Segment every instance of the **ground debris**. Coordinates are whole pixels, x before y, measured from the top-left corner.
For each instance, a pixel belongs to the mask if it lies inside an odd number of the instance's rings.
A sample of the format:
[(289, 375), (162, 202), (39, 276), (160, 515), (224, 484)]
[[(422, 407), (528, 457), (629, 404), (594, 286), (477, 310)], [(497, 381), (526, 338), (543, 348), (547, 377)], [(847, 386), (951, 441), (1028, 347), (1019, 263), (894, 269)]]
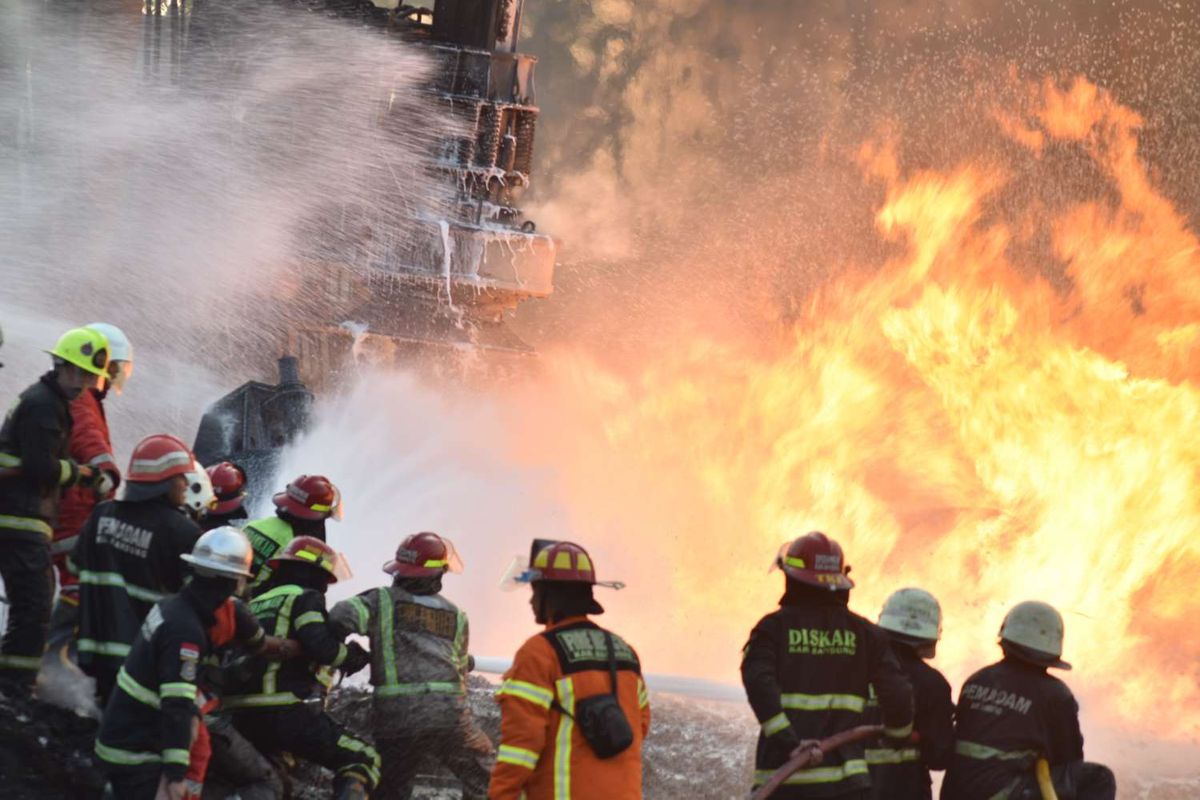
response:
[(104, 778), (93, 763), (92, 750), (98, 724), (96, 720), (53, 705), (0, 693), (0, 786), (4, 787), (2, 794), (8, 800), (88, 800), (100, 797)]

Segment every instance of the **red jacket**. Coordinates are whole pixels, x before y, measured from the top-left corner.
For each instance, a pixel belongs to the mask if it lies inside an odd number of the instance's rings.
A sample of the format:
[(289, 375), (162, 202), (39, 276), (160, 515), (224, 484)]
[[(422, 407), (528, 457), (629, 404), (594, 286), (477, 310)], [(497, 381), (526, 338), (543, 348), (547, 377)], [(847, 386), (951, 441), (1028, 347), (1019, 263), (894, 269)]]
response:
[[(69, 406), (73, 422), (69, 443), (70, 457), (77, 463), (108, 472), (116, 485), (120, 480), (120, 472), (114, 457), (100, 391), (94, 390), (83, 391)], [(98, 501), (111, 498), (112, 494), (100, 499), (91, 487), (75, 486), (63, 491), (53, 537), (52, 550), (54, 563), (58, 571), (61, 585), (70, 600), (78, 580), (66, 568), (66, 558), (73, 546), (77, 535)]]

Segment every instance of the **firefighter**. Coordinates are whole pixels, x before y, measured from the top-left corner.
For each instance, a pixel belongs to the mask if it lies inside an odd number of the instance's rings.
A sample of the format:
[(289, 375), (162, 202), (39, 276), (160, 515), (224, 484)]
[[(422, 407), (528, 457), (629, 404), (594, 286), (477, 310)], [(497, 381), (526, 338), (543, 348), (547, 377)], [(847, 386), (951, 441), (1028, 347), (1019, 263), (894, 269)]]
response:
[(224, 528), (209, 532), (196, 541), (194, 552), (179, 557), (190, 565), (192, 574), (180, 592), (154, 605), (137, 632), (106, 706), (94, 750), (108, 776), (113, 796), (122, 800), (180, 800), (189, 791), (185, 781), (191, 759), (190, 750), (197, 727), (198, 669), (211, 648), (207, 630), (217, 622), (216, 613), (248, 578), (252, 554), (248, 541), (238, 529)]
[(209, 467), (207, 471), (217, 501), (200, 524), (206, 529), (228, 525), (242, 526), (248, 515), (245, 507), (246, 487), (247, 479), (244, 469), (235, 463), (226, 461)]
[(273, 502), (276, 507), (276, 515), (249, 523), (244, 528), (255, 551), (254, 570), (256, 574), (249, 587), (251, 594), (257, 594), (267, 584), (271, 574), (270, 560), (295, 537), (308, 536), (326, 542), (325, 523), (327, 519), (342, 520), (342, 509), (340, 492), (332, 482), (320, 475), (301, 475), (286, 486), (285, 490), (274, 495)]
[(1005, 617), (999, 633), (1003, 659), (971, 675), (961, 689), (957, 706), (954, 753), (941, 791), (941, 800), (973, 800), (984, 797), (999, 800), (1034, 800), (1042, 797), (1035, 770), (1039, 758), (1048, 762), (1050, 775), (1058, 796), (1080, 800), (1113, 800), (1117, 794), (1113, 773), (1103, 765), (1085, 762), (1076, 700), (1066, 684), (1047, 673), (1049, 668), (1069, 670), (1072, 665), (1062, 660), (1064, 628), (1062, 617), (1052, 605), (1028, 600), (1013, 607)]
[(190, 552), (201, 532), (183, 510), (188, 486), (187, 475), (195, 469), (194, 456), (185, 444), (171, 435), (155, 434), (140, 441), (132, 453), (120, 499), (99, 504), (85, 523), (69, 559), (80, 581), (80, 603), (78, 658), (80, 668), (96, 680), (96, 691), (102, 702), (107, 700), (120, 667), (144, 617), (159, 599), (180, 589), (184, 578), (179, 556)]
[[(821, 532), (811, 532), (782, 547), (774, 564), (785, 573), (785, 591), (778, 610), (759, 620), (744, 648), (741, 669), (743, 685), (761, 728), (757, 744), (755, 786), (765, 783), (803, 741), (822, 739), (865, 723), (864, 713), (873, 686), (888, 740), (905, 741), (912, 735), (913, 692), (882, 630), (847, 609), (851, 582), (840, 545)], [(871, 781), (862, 743), (853, 743), (826, 755), (821, 765), (796, 771), (773, 796), (780, 798), (869, 798)]]
[(9, 609), (6, 632), (0, 647), (0, 678), (21, 694), (30, 691), (37, 675), (46, 640), (54, 592), (50, 545), (62, 490), (92, 478), (92, 469), (70, 459), (69, 446), (72, 424), (69, 404), (83, 392), (95, 388), (106, 374), (109, 357), (108, 342), (101, 332), (81, 327), (64, 333), (51, 352), (53, 369), (24, 391), (8, 412), (0, 429), (0, 575), (5, 585)]
[(52, 616), (48, 641), (51, 657), (66, 659), (65, 649), (73, 642), (78, 620), (78, 580), (67, 568), (67, 557), (74, 545), (78, 533), (97, 502), (112, 499), (122, 478), (114, 455), (103, 403), (110, 391), (121, 394), (133, 368), (133, 349), (127, 337), (118, 327), (105, 323), (92, 323), (86, 327), (101, 333), (109, 343), (110, 353), (106, 379), (101, 386), (83, 391), (71, 403), (72, 428), (69, 443), (70, 457), (79, 464), (86, 464), (95, 470), (93, 486), (76, 486), (64, 490), (51, 546), (52, 558), (59, 580), (59, 592)]
[(280, 663), (257, 662), (244, 678), (232, 680), (222, 700), (224, 708), (232, 712), (234, 725), (259, 751), (269, 756), (286, 752), (334, 770), (334, 797), (340, 800), (363, 797), (378, 784), (380, 759), (373, 746), (346, 733), (345, 729), (323, 710), (334, 668), (347, 676), (368, 665), (371, 656), (357, 643), (345, 644), (336, 627), (328, 622), (325, 601), (326, 588), (345, 573), (338, 553), (315, 537), (300, 536), (295, 538), (271, 559), (272, 580), (250, 605), (264, 628), (282, 638), (296, 638), (303, 649), (299, 658)]
[[(230, 598), (214, 614), (215, 622), (207, 631), (212, 653), (202, 666), (199, 679), (202, 721), (192, 748), (188, 782), (203, 787), (204, 796), (219, 798), (236, 796), (244, 800), (279, 800), (283, 795), (283, 783), (275, 768), (234, 728), (228, 715), (219, 714), (220, 697), (225, 685), (223, 662), (228, 662), (234, 670), (243, 659), (286, 660), (300, 655), (300, 644), (293, 640), (267, 636), (256, 616), (247, 604), (236, 598)], [(222, 526), (236, 532), (244, 538), (244, 534), (233, 526)]]
[(530, 559), (513, 581), (532, 585), (531, 605), (536, 621), (546, 629), (528, 639), (519, 649), (496, 694), (501, 710), (501, 740), (487, 795), (494, 800), (548, 800), (552, 798), (580, 800), (641, 797), (642, 775), (641, 747), (650, 725), (650, 708), (637, 654), (623, 639), (593, 623), (588, 616), (604, 612), (592, 593), (596, 584), (620, 589), (624, 584), (597, 581), (592, 560), (583, 548), (573, 543), (535, 540)]
[(440, 762), (459, 778), (465, 799), (486, 798), (493, 753), (491, 742), (478, 727), (466, 702), (466, 676), (470, 667), (468, 619), (465, 613), (440, 594), (444, 574), (461, 572), (463, 566), (452, 543), (435, 533), (425, 532), (407, 536), (382, 571), (394, 578), (391, 586), (370, 590), (335, 605), (329, 616), (341, 635), (352, 633), (368, 636), (372, 658), (371, 681), (373, 686), (372, 731), (384, 765), (377, 798), (410, 798), (417, 769), (427, 757)]
[(941, 673), (924, 661), (934, 657), (942, 629), (941, 609), (933, 595), (919, 588), (903, 588), (894, 593), (886, 600), (877, 625), (886, 632), (893, 652), (912, 686), (914, 699), (914, 742), (899, 747), (883, 738), (867, 748), (865, 755), (870, 768), (873, 795), (876, 800), (932, 800), (930, 770), (943, 770), (948, 766), (953, 747), (953, 705), (950, 686)]

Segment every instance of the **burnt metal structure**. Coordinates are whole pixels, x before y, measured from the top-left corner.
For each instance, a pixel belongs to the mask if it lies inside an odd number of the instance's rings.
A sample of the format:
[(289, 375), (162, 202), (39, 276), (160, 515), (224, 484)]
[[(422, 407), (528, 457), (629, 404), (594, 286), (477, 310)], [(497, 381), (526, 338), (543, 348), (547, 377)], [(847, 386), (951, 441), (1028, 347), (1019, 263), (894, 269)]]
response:
[(308, 428), (314, 394), (301, 382), (297, 358), (290, 356), (279, 358), (279, 382), (275, 385), (254, 381), (247, 382), (210, 405), (202, 417), (193, 447), (196, 458), (207, 467), (227, 459), (245, 468), (248, 479), (248, 491), (252, 497), (262, 497), (273, 489), (266, 484), (275, 472), (280, 449), (293, 441)]
[[(443, 141), (430, 166), (453, 191), (454, 201), (445, 218), (410, 220), (417, 233), (366, 265), (332, 252), (300, 267), (306, 276), (320, 275), (323, 281), (320, 305), (291, 327), (285, 350), (299, 355), (309, 383), (320, 386), (349, 359), (394, 363), (444, 356), (446, 348), (470, 348), (496, 355), (528, 354), (529, 348), (503, 326), (503, 315), (525, 299), (548, 296), (552, 291), (557, 244), (523, 216), (518, 204), (522, 192), (530, 185), (538, 110), (535, 95), (535, 57), (517, 50), (524, 0), (434, 0), (431, 8), (402, 5), (374, 16), (391, 34), (428, 52), (436, 62), (429, 90), (458, 123), (458, 133)], [(360, 14), (367, 0), (357, 0)]]

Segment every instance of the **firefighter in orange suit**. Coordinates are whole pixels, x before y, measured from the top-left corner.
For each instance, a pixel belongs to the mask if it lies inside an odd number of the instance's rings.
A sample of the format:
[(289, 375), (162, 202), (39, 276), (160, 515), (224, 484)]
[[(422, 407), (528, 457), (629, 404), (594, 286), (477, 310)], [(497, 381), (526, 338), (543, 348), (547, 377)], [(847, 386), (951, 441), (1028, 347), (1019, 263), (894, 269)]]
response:
[[(588, 616), (604, 612), (592, 595), (597, 582), (593, 563), (584, 549), (573, 543), (537, 540), (526, 568), (509, 572), (513, 582), (532, 584), (531, 604), (537, 622), (546, 625), (545, 630), (527, 640), (518, 651), (496, 695), (501, 709), (501, 738), (487, 796), (492, 800), (601, 800), (640, 798), (642, 779), (641, 746), (649, 730), (650, 710), (637, 653), (618, 636), (596, 625)], [(603, 583), (612, 588), (621, 588), (621, 583)]]

